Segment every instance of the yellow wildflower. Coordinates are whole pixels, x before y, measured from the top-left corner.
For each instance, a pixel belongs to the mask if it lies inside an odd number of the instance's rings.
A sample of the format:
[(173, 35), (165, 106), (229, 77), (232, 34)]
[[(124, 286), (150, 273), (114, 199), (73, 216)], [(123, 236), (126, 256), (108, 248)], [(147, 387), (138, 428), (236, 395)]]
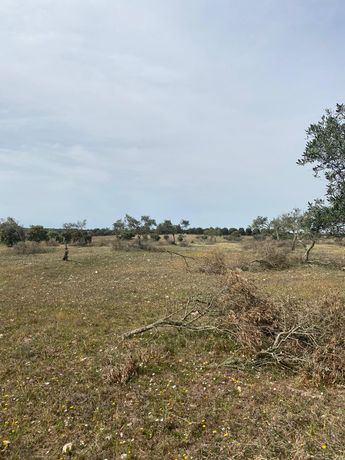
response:
[(8, 440), (3, 440), (2, 443), (5, 449), (7, 449), (10, 444), (10, 441)]

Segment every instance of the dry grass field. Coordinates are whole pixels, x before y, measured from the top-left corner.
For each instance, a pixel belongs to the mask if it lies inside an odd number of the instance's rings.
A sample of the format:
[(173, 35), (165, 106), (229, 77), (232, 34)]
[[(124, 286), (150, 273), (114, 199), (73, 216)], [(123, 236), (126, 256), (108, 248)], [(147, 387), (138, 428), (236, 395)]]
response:
[[(123, 333), (156, 320), (183, 306), (194, 295), (205, 299), (221, 285), (225, 276), (193, 269), (187, 271), (183, 258), (161, 252), (143, 251), (116, 251), (106, 244), (82, 248), (70, 247), (70, 262), (62, 262), (63, 248), (59, 246), (44, 254), (19, 255), (3, 247), (0, 251), (0, 458), (13, 459), (168, 459), (216, 459), (345, 459), (345, 382), (336, 384), (316, 383), (301, 373), (275, 366), (256, 368), (227, 367), (222, 364), (231, 356), (241, 358), (242, 350), (236, 342), (219, 334), (171, 329), (154, 330), (127, 340), (122, 339)], [(289, 299), (310, 305), (328, 298), (344, 299), (345, 272), (327, 265), (298, 265), (282, 270), (256, 270), (241, 273), (256, 284), (260, 295), (279, 301)], [(223, 254), (229, 268), (249, 252), (239, 243), (219, 242), (215, 245), (194, 244), (184, 248), (175, 246), (174, 251), (190, 256), (193, 266), (216, 249)], [(344, 251), (340, 246), (324, 244), (316, 247), (313, 257), (342, 259)]]

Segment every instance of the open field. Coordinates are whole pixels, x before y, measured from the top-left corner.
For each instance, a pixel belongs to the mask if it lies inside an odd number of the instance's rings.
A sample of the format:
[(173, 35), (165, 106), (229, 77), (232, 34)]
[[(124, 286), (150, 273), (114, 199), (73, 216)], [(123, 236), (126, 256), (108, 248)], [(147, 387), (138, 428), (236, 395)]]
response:
[[(301, 375), (275, 367), (264, 367), (256, 370), (230, 369), (221, 365), (229, 356), (241, 353), (236, 344), (223, 336), (172, 329), (144, 334), (125, 341), (120, 338), (124, 332), (161, 318), (181, 306), (193, 295), (206, 296), (222, 283), (222, 275), (208, 274), (195, 270), (187, 271), (182, 258), (164, 253), (140, 251), (114, 251), (109, 245), (70, 249), (70, 263), (61, 262), (63, 247), (54, 248), (46, 254), (17, 255), (2, 247), (0, 251), (0, 443), (0, 457), (12, 459), (168, 459), (345, 459), (345, 385), (316, 385)], [(244, 276), (255, 282), (261, 294), (276, 299), (292, 298), (308, 303), (335, 296), (344, 298), (345, 272), (327, 266), (296, 266), (285, 270), (245, 272)], [(240, 243), (222, 243), (215, 245), (194, 245), (173, 250), (199, 259), (217, 249), (223, 253), (229, 266), (244, 252)], [(317, 246), (313, 256), (343, 258), (344, 247), (323, 244)], [(136, 375), (121, 384), (115, 376), (119, 365), (136, 366), (139, 362)], [(63, 446), (72, 442), (72, 451), (63, 453)]]

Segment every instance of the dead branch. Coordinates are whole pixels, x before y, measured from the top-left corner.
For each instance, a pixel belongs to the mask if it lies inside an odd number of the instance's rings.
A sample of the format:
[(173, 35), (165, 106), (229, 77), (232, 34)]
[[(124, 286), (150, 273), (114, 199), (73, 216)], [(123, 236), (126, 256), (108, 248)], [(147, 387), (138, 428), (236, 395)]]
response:
[(187, 256), (170, 250), (165, 249), (161, 252), (165, 252), (171, 255), (174, 255), (182, 257), (185, 263), (187, 270), (189, 270), (190, 269), (189, 265), (187, 261), (187, 259), (190, 259), (195, 260), (195, 258), (191, 256)]
[[(154, 322), (135, 329), (124, 334), (122, 338), (126, 339), (150, 331), (150, 330), (165, 327), (171, 327), (199, 332), (214, 331), (223, 334), (232, 334), (229, 330), (210, 324), (206, 324), (196, 325), (196, 323), (206, 316), (213, 307), (216, 299), (223, 293), (225, 289), (222, 289), (207, 302), (204, 309), (193, 307), (189, 309), (184, 307), (173, 312), (169, 315)], [(179, 315), (183, 309), (185, 314), (179, 319), (172, 319), (173, 316)], [(189, 305), (190, 301), (188, 301), (187, 306)]]
[(212, 331), (228, 335), (232, 333), (229, 330), (220, 328), (216, 326), (211, 325), (197, 326), (193, 326), (191, 321), (188, 322), (179, 320), (160, 319), (155, 322), (145, 326), (135, 329), (124, 334), (123, 337), (125, 339), (144, 333), (148, 331), (156, 328), (167, 327), (173, 327), (178, 329), (182, 329), (189, 330), (197, 332), (203, 332)]
[(306, 340), (314, 345), (317, 344), (312, 333), (304, 329), (299, 324), (291, 328), (287, 331), (282, 331), (277, 334), (272, 345), (266, 349), (259, 351), (254, 359), (253, 364), (257, 366), (260, 365), (275, 364), (282, 365), (285, 367), (290, 367), (296, 363), (300, 363), (305, 361), (303, 358), (293, 355), (287, 353), (282, 350), (283, 345), (289, 340), (293, 338), (297, 339), (299, 341)]

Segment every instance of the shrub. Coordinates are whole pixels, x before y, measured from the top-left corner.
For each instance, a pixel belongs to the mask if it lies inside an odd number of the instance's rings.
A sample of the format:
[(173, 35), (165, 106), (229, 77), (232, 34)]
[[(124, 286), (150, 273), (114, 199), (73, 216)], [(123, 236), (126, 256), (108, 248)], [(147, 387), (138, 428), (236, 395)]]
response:
[(49, 230), (48, 233), (48, 241), (53, 241), (53, 240), (59, 243), (63, 243), (63, 236), (61, 231), (55, 230)]
[(139, 374), (149, 361), (151, 357), (151, 352), (137, 347), (133, 343), (129, 343), (125, 345), (125, 347), (120, 349), (116, 347), (108, 350), (108, 364), (103, 369), (103, 379), (109, 384), (119, 384), (123, 385), (129, 382), (133, 378)]
[(249, 241), (245, 241), (242, 246), (244, 250), (253, 252), (253, 259), (248, 262), (247, 269), (255, 269), (255, 266), (267, 269), (285, 269), (289, 267), (298, 260), (292, 258), (291, 251), (291, 247), (287, 241), (280, 241), (264, 240), (260, 241), (254, 240)]
[(21, 241), (25, 241), (25, 232), (23, 227), (18, 224), (14, 218), (8, 217), (7, 220), (0, 221), (0, 241), (10, 247)]
[(47, 229), (40, 225), (32, 225), (27, 231), (26, 235), (28, 240), (31, 241), (37, 242), (46, 241), (49, 239)]
[(35, 242), (20, 242), (13, 246), (12, 251), (16, 254), (26, 255), (35, 254), (39, 254), (51, 252), (55, 249), (44, 246), (43, 246), (39, 243)]
[(234, 242), (239, 241), (241, 241), (242, 238), (240, 232), (236, 230), (236, 231), (231, 232), (229, 235), (225, 236), (224, 237), (225, 240)]
[(112, 249), (118, 251), (125, 251), (138, 250), (153, 251), (157, 250), (157, 245), (154, 244), (149, 241), (143, 241), (138, 239), (130, 240), (128, 240), (116, 239), (111, 242)]

